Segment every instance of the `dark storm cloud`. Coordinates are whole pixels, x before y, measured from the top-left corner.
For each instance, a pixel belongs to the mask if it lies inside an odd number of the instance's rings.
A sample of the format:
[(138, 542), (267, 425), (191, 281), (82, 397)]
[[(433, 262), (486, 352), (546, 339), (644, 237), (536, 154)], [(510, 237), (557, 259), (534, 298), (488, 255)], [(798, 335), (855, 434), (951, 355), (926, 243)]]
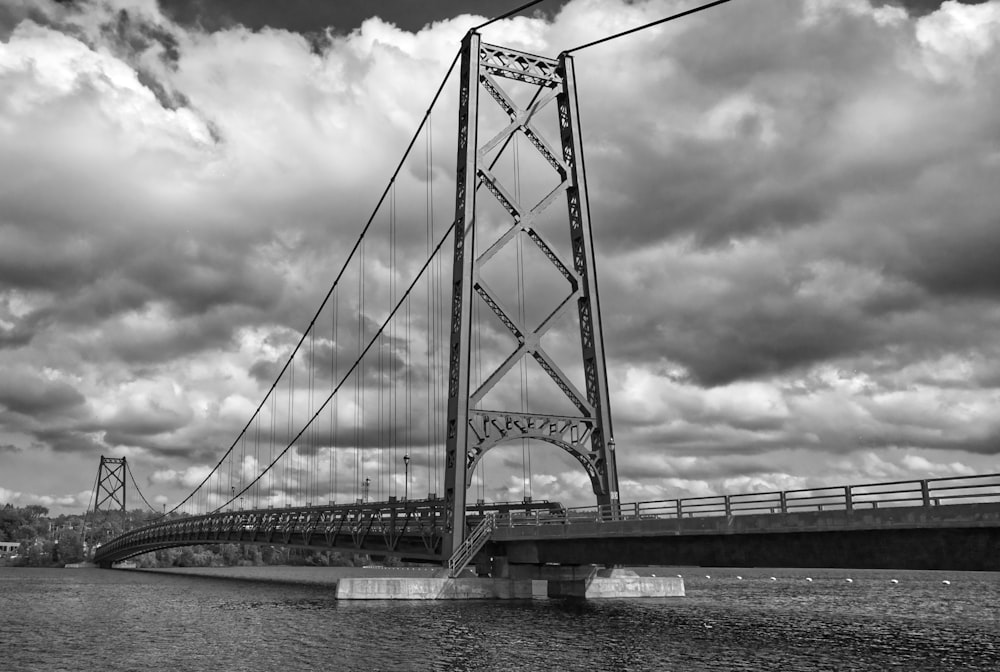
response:
[[(392, 377), (410, 366), (406, 359), (407, 343), (402, 336), (393, 336), (390, 325), (383, 329), (384, 317), (377, 320), (367, 315), (362, 317), (362, 331), (359, 335), (356, 325), (350, 323), (358, 318), (353, 308), (348, 308), (348, 315), (338, 315), (339, 327), (334, 337), (331, 329), (320, 325), (315, 332), (316, 338), (328, 340), (310, 343), (309, 339), (305, 340), (296, 357), (296, 374), (300, 380), (305, 380), (312, 368), (312, 378), (319, 381), (330, 382), (334, 376), (343, 377), (365, 348), (370, 348), (364, 359), (365, 384), (375, 383), (386, 377)], [(291, 352), (291, 346), (287, 352), (271, 362), (259, 361), (254, 364), (253, 376), (263, 376), (261, 382), (271, 382), (275, 377)], [(426, 380), (426, 363), (414, 363), (410, 370), (415, 385)]]
[(34, 435), (40, 443), (57, 453), (76, 454), (88, 454), (95, 457), (106, 453), (109, 445), (103, 441), (96, 440), (87, 432), (71, 428), (43, 428), (35, 431)]
[[(685, 365), (694, 383), (710, 386), (792, 372), (826, 361), (885, 352), (919, 354), (905, 345), (919, 341), (925, 353), (975, 345), (954, 322), (947, 334), (933, 327), (939, 296), (969, 298), (995, 296), (997, 239), (994, 159), (981, 138), (997, 135), (995, 118), (977, 113), (994, 95), (991, 75), (985, 75), (983, 88), (963, 88), (962, 81), (870, 67), (899, 59), (898, 43), (886, 38), (888, 28), (858, 12), (825, 12), (816, 24), (775, 20), (774, 31), (726, 33), (720, 21), (672, 38), (661, 49), (677, 58), (665, 87), (649, 89), (649, 109), (637, 112), (638, 133), (619, 125), (598, 125), (587, 153), (598, 247), (614, 265), (640, 245), (658, 244), (668, 252), (658, 266), (647, 254), (643, 285), (614, 286), (624, 276), (604, 273), (605, 327), (613, 355), (649, 365), (662, 356)], [(588, 118), (613, 118), (614, 96), (591, 100)], [(715, 33), (730, 46), (724, 51), (699, 49), (695, 42)], [(919, 56), (935, 67), (936, 34), (927, 29), (920, 37), (930, 47)], [(734, 6), (731, 12), (782, 12), (790, 6), (777, 3), (764, 7)], [(743, 266), (746, 247), (760, 251), (753, 263)], [(972, 314), (970, 330), (989, 327)], [(850, 31), (852, 48), (843, 50), (844, 34)], [(966, 67), (991, 69), (983, 59)], [(676, 250), (706, 262), (693, 264)], [(942, 97), (938, 87), (952, 88), (953, 95)], [(964, 58), (960, 50), (940, 62)], [(952, 105), (967, 111), (956, 115), (946, 110)], [(692, 118), (689, 107), (696, 104), (701, 114)], [(658, 106), (652, 100), (669, 90)], [(643, 305), (628, 300), (641, 295)], [(851, 287), (861, 277), (865, 286)]]
[[(621, 165), (612, 171), (610, 162), (605, 168), (595, 167), (594, 187), (596, 234), (602, 249), (629, 248), (670, 235), (693, 234), (698, 242), (705, 245), (723, 244), (732, 239), (809, 225), (821, 219), (838, 196), (837, 191), (805, 185), (797, 157), (784, 166), (778, 156), (765, 168), (758, 153), (749, 152), (743, 157), (733, 156), (733, 147), (727, 142), (702, 140), (691, 138), (679, 139), (670, 152), (683, 157), (683, 161), (665, 161), (662, 152), (634, 137), (627, 142), (635, 143), (628, 152), (630, 165), (659, 166), (657, 171), (635, 171)], [(614, 194), (632, 192), (643, 193), (643, 199), (620, 203)], [(599, 151), (591, 162), (596, 166), (600, 161)]]
[(720, 467), (722, 455), (728, 460), (730, 456), (764, 455), (772, 451), (799, 448), (795, 437), (782, 436), (771, 438), (756, 436), (749, 432), (742, 433), (733, 431), (729, 428), (716, 425), (701, 425), (692, 424), (671, 428), (665, 428), (637, 433), (643, 447), (656, 447), (677, 455), (700, 455), (712, 459), (713, 466)]
[(85, 403), (86, 399), (76, 388), (62, 381), (48, 381), (33, 375), (23, 372), (19, 375), (13, 371), (9, 371), (0, 378), (0, 404), (10, 411), (35, 418), (61, 416), (73, 411)]
[(110, 321), (107, 332), (96, 334), (98, 338), (83, 345), (82, 351), (109, 353), (127, 363), (139, 364), (169, 362), (186, 355), (217, 349), (231, 344), (234, 334), (243, 322), (241, 312), (221, 309), (206, 313), (199, 318), (170, 318), (160, 321), (159, 328), (147, 326), (141, 329), (129, 329), (128, 320)]
[(9, 328), (0, 327), (0, 349), (7, 348), (17, 348), (26, 345), (31, 342), (35, 332), (19, 324)]
[(115, 15), (114, 21), (101, 26), (101, 32), (106, 42), (112, 45), (118, 53), (128, 58), (143, 53), (155, 45), (160, 49), (159, 58), (164, 65), (176, 70), (180, 55), (178, 40), (173, 34), (161, 27), (140, 20), (136, 21), (127, 9), (121, 9)]
[(913, 241), (912, 253), (906, 261), (902, 272), (932, 293), (951, 297), (984, 298), (1000, 298), (1000, 266), (997, 262), (1000, 257), (1000, 216), (985, 215), (981, 222), (972, 222), (971, 230), (959, 233), (948, 227), (924, 232)]
[(152, 296), (169, 301), (176, 316), (204, 314), (214, 308), (237, 306), (266, 311), (273, 309), (282, 294), (282, 278), (269, 268), (250, 250), (231, 247), (227, 248), (220, 244), (199, 244), (193, 247), (183, 240), (166, 246), (160, 245), (155, 249), (137, 250), (134, 258), (126, 263), (127, 272), (137, 281), (146, 286)]
[[(199, 315), (218, 307), (237, 306), (266, 310), (273, 307), (281, 294), (281, 279), (251, 251), (238, 243), (227, 248), (203, 242), (195, 244), (182, 240), (164, 240), (164, 235), (140, 231), (115, 237), (97, 229), (92, 237), (67, 239), (52, 231), (11, 227), (2, 231), (5, 243), (0, 255), (0, 286), (58, 291), (69, 300), (55, 309), (65, 319), (84, 321), (136, 309), (153, 300), (167, 302), (176, 316)], [(108, 268), (114, 268), (116, 273), (108, 274)]]
[(172, 71), (176, 71), (180, 56), (178, 39), (174, 35), (164, 28), (140, 19), (136, 20), (126, 9), (121, 9), (115, 15), (113, 20), (101, 26), (102, 43), (110, 46), (116, 54), (135, 69), (138, 80), (152, 92), (165, 109), (173, 110), (190, 105), (189, 101), (183, 93), (172, 88), (153, 71), (142, 63), (141, 56), (151, 50), (155, 50), (160, 64)]
[[(878, 6), (882, 6), (886, 5), (902, 7), (912, 14), (917, 15), (924, 15), (937, 10), (942, 4), (944, 0), (874, 0), (873, 5)], [(969, 4), (973, 5), (982, 4), (990, 0), (957, 0), (963, 4)]]
[(231, 444), (234, 436), (239, 429), (234, 422), (233, 426), (215, 429), (207, 427), (200, 433), (183, 432), (175, 435), (168, 434), (162, 435), (134, 434), (113, 429), (106, 432), (103, 436), (103, 443), (109, 446), (132, 449), (138, 448), (156, 462), (165, 459), (181, 459), (190, 464), (215, 463), (221, 455)]
[(177, 409), (165, 408), (156, 404), (146, 404), (142, 406), (128, 406), (118, 409), (111, 418), (101, 425), (103, 429), (133, 436), (151, 436), (173, 432), (186, 426), (190, 423), (192, 413), (188, 407), (181, 407)]
[(729, 457), (720, 463), (707, 458), (678, 460), (660, 459), (654, 456), (644, 456), (638, 459), (629, 461), (624, 468), (619, 468), (619, 475), (624, 478), (642, 478), (651, 471), (663, 473), (665, 477), (698, 480), (756, 475), (774, 473), (776, 469), (774, 462), (768, 459), (756, 459), (735, 455)]
[[(650, 76), (648, 100), (633, 115), (631, 125), (601, 125), (599, 138), (588, 146), (596, 228), (602, 250), (630, 247), (673, 235), (691, 236), (705, 246), (814, 225), (824, 220), (850, 195), (907, 185), (922, 169), (905, 148), (883, 154), (841, 155), (833, 146), (846, 101), (856, 90), (882, 85), (883, 73), (870, 65), (891, 59), (896, 46), (874, 22), (833, 15), (805, 29), (797, 22), (779, 20), (795, 3), (735, 3), (725, 9), (735, 21), (762, 13), (774, 17), (772, 31), (731, 31), (729, 22), (706, 22), (702, 29), (673, 36), (657, 49), (657, 57), (669, 56), (676, 71), (664, 83)], [(615, 119), (622, 100), (609, 95), (589, 102), (588, 118)], [(725, 50), (703, 50), (704, 41), (728, 44)], [(638, 192), (643, 198), (623, 202), (617, 195)], [(851, 30), (851, 50), (842, 49), (846, 30)], [(586, 96), (588, 81), (581, 82), (581, 95)]]
[[(144, 64), (142, 56), (151, 50), (156, 52), (158, 63), (169, 69), (176, 69), (180, 55), (178, 38), (168, 30), (122, 8), (112, 14), (99, 26), (97, 35), (89, 34), (76, 20), (93, 10), (95, 2), (75, 1), (55, 2), (20, 0), (10, 7), (0, 7), (0, 37), (4, 37), (21, 21), (28, 20), (43, 26), (51, 27), (79, 39), (93, 48), (107, 48), (135, 68), (138, 79), (148, 88), (166, 109), (176, 109), (187, 105), (188, 101), (182, 93), (172, 88), (155, 72)], [(106, 5), (106, 9), (110, 12), (112, 6)]]
[(614, 352), (634, 362), (655, 363), (657, 356), (666, 356), (687, 366), (695, 382), (709, 386), (724, 384), (737, 380), (780, 373), (796, 367), (862, 350), (873, 341), (872, 327), (861, 315), (828, 310), (793, 298), (772, 295), (764, 310), (760, 310), (760, 295), (755, 292), (746, 297), (735, 291), (724, 303), (714, 303), (706, 309), (691, 308), (673, 313), (666, 319), (650, 314), (638, 315), (621, 322), (613, 321), (606, 326), (607, 339), (615, 344)]
[[(428, 24), (464, 13), (495, 17), (517, 6), (506, 0), (437, 0), (431, 4), (401, 0), (374, 3), (363, 0), (340, 0), (330, 3), (318, 3), (311, 0), (286, 0), (278, 4), (268, 0), (214, 0), (210, 3), (199, 0), (163, 0), (163, 10), (181, 24), (201, 27), (208, 30), (217, 30), (239, 24), (255, 30), (266, 27), (281, 28), (302, 33), (320, 31), (329, 28), (339, 33), (349, 32), (357, 28), (361, 22), (375, 14), (405, 30), (416, 32)], [(551, 0), (537, 10), (551, 15), (565, 4), (565, 0)]]
[[(344, 338), (341, 334), (337, 344), (323, 342), (310, 345), (308, 338), (296, 356), (295, 374), (298, 381), (310, 380), (310, 366), (312, 370), (311, 380), (329, 387), (330, 383), (340, 382), (355, 362), (360, 352), (356, 338)], [(404, 358), (405, 343), (401, 338), (392, 339), (384, 334), (372, 347), (365, 359), (365, 384), (373, 384), (390, 380), (409, 368), (414, 386), (421, 384), (427, 379), (426, 369), (417, 365), (410, 368)], [(285, 365), (291, 352), (290, 348), (277, 357), (267, 360), (261, 359), (254, 362), (249, 369), (249, 374), (260, 383), (268, 385), (275, 381)], [(368, 343), (361, 343), (363, 348)]]
[[(0, 285), (28, 289), (59, 289), (78, 285), (82, 282), (90, 281), (99, 273), (100, 267), (107, 259), (107, 250), (96, 249), (85, 240), (64, 240), (54, 232), (0, 224), (0, 234), (5, 242), (0, 251)], [(13, 221), (20, 213), (8, 211), (3, 215)], [(11, 209), (18, 208), (13, 203)]]
[(867, 438), (860, 444), (866, 448), (896, 448), (900, 446), (909, 446), (918, 445), (928, 448), (952, 451), (964, 451), (969, 453), (985, 455), (1000, 455), (1000, 423), (994, 423), (994, 427), (983, 433), (974, 436), (942, 437), (935, 427), (917, 428), (906, 431), (898, 431), (888, 432), (884, 435), (875, 435)]

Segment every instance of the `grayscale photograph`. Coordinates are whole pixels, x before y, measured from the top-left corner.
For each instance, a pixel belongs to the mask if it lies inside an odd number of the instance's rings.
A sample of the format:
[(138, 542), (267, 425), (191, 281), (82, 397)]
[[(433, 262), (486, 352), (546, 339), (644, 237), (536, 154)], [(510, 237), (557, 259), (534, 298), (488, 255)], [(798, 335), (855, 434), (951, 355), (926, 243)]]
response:
[(1000, 0), (0, 0), (0, 669), (46, 672), (371, 671), (1000, 672)]

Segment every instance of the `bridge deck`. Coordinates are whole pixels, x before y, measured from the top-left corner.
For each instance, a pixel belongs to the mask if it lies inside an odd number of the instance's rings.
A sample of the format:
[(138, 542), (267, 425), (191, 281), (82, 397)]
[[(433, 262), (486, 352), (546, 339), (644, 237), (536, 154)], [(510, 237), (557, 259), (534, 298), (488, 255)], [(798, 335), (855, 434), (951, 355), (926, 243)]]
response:
[[(968, 477), (678, 499), (567, 509), (549, 501), (481, 504), (469, 508), (468, 527), (474, 527), (485, 513), (494, 513), (498, 522), (485, 553), (510, 556), (519, 562), (674, 564), (670, 559), (699, 560), (694, 564), (713, 564), (710, 552), (681, 556), (664, 555), (667, 539), (698, 538), (759, 539), (742, 543), (750, 547), (765, 541), (793, 545), (782, 556), (759, 553), (755, 557), (794, 557), (795, 540), (824, 533), (852, 534), (860, 540), (865, 534), (892, 531), (909, 540), (904, 531), (990, 530), (985, 543), (1000, 559), (1000, 473)], [(419, 561), (442, 562), (444, 500), (436, 499), (222, 512), (207, 515), (177, 517), (126, 533), (99, 548), (94, 561), (105, 566), (145, 552), (183, 545), (231, 543), (277, 545), (393, 556)], [(718, 557), (738, 557), (715, 542)]]

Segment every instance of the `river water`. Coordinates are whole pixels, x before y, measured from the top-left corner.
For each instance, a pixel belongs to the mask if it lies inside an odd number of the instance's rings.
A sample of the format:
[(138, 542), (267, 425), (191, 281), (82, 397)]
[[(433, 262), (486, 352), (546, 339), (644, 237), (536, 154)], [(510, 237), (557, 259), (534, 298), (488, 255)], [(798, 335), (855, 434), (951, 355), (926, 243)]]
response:
[(246, 568), (241, 578), (221, 578), (228, 570), (208, 570), (213, 577), (126, 571), (0, 568), (0, 670), (87, 672), (92, 671), (471, 670), (658, 670), (682, 672), (746, 670), (817, 671), (1000, 671), (1000, 573), (828, 570), (646, 569), (650, 572), (684, 573), (688, 596), (683, 598), (575, 602), (555, 600), (443, 602), (338, 602), (332, 597), (337, 568)]

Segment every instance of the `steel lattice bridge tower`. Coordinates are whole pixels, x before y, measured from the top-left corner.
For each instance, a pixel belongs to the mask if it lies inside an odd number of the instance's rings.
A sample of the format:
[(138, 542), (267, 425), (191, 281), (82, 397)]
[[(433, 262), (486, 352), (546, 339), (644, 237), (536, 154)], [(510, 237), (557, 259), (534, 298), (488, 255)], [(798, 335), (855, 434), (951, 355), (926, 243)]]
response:
[[(599, 506), (615, 506), (619, 496), (596, 272), (573, 62), (568, 54), (552, 59), (483, 43), (475, 32), (466, 35), (461, 55), (454, 253), (449, 364), (445, 491), (447, 511), (444, 553), (456, 553), (464, 538), (467, 488), (477, 463), (487, 450), (506, 440), (532, 439), (558, 446), (574, 457), (587, 471)], [(532, 328), (504, 303), (484, 279), (482, 268), (519, 236), (530, 240), (565, 280), (569, 293), (536, 328)], [(535, 360), (579, 414), (555, 417), (505, 409), (477, 410), (478, 406), (504, 375), (529, 356)], [(491, 171), (485, 155), (508, 142), (517, 134), (523, 135), (558, 177), (558, 185), (536, 203), (521, 202)], [(517, 341), (517, 348), (474, 390), (470, 389), (473, 304), (481, 300)], [(565, 312), (574, 308), (578, 315), (586, 391), (579, 391), (543, 347), (541, 339)], [(495, 198), (511, 218), (510, 227), (476, 256), (476, 200), (485, 189), (484, 198)], [(562, 261), (535, 220), (558, 201), (565, 201), (573, 260)], [(510, 120), (502, 131), (480, 144), (478, 123), (483, 90)], [(543, 136), (535, 122), (538, 113), (554, 102), (558, 109), (559, 137), (555, 142)], [(523, 109), (504, 88), (505, 79), (539, 86), (539, 93)]]
[(95, 514), (103, 510), (107, 512), (118, 511), (124, 514), (126, 510), (126, 478), (127, 465), (126, 458), (117, 458), (101, 456), (98, 473), (94, 509)]
[[(438, 339), (447, 368), (442, 413), (432, 419), (441, 439), (434, 444), (444, 448), (442, 498), (430, 493), (426, 500), (396, 499), (368, 503), (368, 477), (361, 476), (364, 494), (354, 504), (300, 505), (278, 509), (259, 503), (245, 510), (242, 497), (261, 481), (244, 482), (240, 466), (205, 482), (184, 502), (199, 492), (207, 499), (213, 486), (222, 503), (204, 507), (206, 514), (172, 519), (126, 534), (108, 544), (97, 561), (106, 564), (150, 550), (220, 540), (310, 546), (323, 538), (327, 547), (441, 562), (456, 573), (482, 548), (484, 511), (467, 520), (467, 492), (478, 464), (489, 450), (504, 443), (537, 444), (566, 451), (587, 472), (598, 507), (614, 519), (619, 511), (619, 493), (598, 290), (573, 59), (567, 54), (551, 58), (484, 43), (474, 30), (462, 40), (459, 81), (452, 273), (445, 303), (447, 339)], [(532, 249), (534, 264), (556, 279), (547, 290), (540, 320), (527, 318), (522, 294), (513, 308), (493, 283), (496, 270), (517, 282), (520, 293), (526, 283), (501, 261), (516, 248), (519, 261), (522, 248)], [(527, 406), (522, 389), (522, 406), (512, 409), (511, 395), (500, 392), (517, 366), (524, 372), (531, 363), (554, 388), (561, 412)], [(531, 185), (554, 183), (540, 198), (520, 193), (520, 176), (511, 190), (493, 168), (510, 143), (514, 143), (515, 174), (519, 169), (517, 147), (520, 140), (535, 162)], [(515, 344), (500, 363), (476, 361), (475, 328), (484, 311)], [(483, 117), (503, 120), (501, 129), (491, 137), (480, 137)], [(562, 346), (578, 334), (579, 347), (554, 355), (545, 335)], [(505, 220), (486, 223), (478, 207), (489, 202)], [(518, 102), (528, 90), (535, 92), (527, 104)], [(245, 444), (253, 418), (241, 435)]]

